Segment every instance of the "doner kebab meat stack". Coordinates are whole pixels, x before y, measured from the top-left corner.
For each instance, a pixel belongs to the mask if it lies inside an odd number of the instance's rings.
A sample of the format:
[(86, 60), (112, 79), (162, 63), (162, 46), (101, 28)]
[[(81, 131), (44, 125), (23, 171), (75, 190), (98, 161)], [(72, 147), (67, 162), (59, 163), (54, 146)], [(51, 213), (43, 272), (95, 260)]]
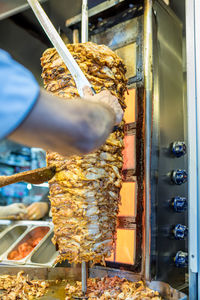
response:
[[(53, 242), (59, 251), (59, 256), (57, 261), (62, 261), (67, 259), (70, 263), (79, 263), (83, 261), (97, 263), (105, 263), (105, 258), (110, 256), (113, 246), (119, 204), (120, 200), (119, 195), (122, 181), (121, 174), (123, 159), (122, 154), (124, 133), (123, 128), (124, 122), (122, 121), (117, 130), (110, 134), (104, 145), (98, 150), (92, 153), (82, 156), (73, 156), (69, 158), (65, 158), (58, 153), (52, 152), (47, 153), (47, 166), (56, 165), (56, 174), (53, 179), (49, 181), (52, 216), (54, 227), (54, 233)], [(80, 44), (74, 44), (66, 45), (87, 78), (92, 85), (96, 93), (106, 89), (110, 91), (113, 95), (117, 97), (123, 110), (126, 108), (124, 95), (127, 81), (125, 77), (126, 69), (121, 59), (114, 52), (104, 45), (98, 45), (91, 42)], [(54, 48), (45, 50), (41, 59), (41, 63), (43, 70), (42, 75), (45, 89), (55, 95), (62, 97), (64, 102), (79, 96), (76, 86), (71, 74)]]

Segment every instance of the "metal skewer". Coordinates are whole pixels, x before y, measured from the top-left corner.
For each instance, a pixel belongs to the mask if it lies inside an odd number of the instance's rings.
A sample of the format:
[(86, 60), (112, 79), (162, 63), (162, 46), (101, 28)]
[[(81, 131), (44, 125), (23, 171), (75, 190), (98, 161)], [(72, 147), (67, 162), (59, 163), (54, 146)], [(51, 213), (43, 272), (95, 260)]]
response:
[[(88, 2), (87, 0), (83, 0), (82, 3), (82, 11), (81, 30), (81, 42), (83, 43), (88, 41)], [(74, 294), (73, 299), (79, 300), (77, 299), (88, 299), (87, 295), (86, 297), (87, 287), (87, 266), (86, 262), (82, 262), (81, 267), (81, 271), (82, 289), (82, 296), (75, 296)], [(94, 89), (93, 92), (95, 93)]]
[[(88, 1), (86, 0), (82, 0), (82, 13), (81, 30), (81, 42), (84, 43), (88, 41)], [(87, 291), (87, 277), (86, 262), (82, 262), (82, 292), (83, 296), (85, 296)]]
[[(91, 88), (93, 93), (92, 85), (91, 87), (91, 85), (80, 68), (76, 61), (73, 57), (63, 41), (56, 30), (48, 17), (40, 4), (38, 0), (27, 0), (27, 1), (35, 14), (39, 22), (43, 28), (47, 35), (50, 40), (63, 60), (73, 77), (74, 80), (76, 84), (76, 86), (80, 96), (83, 97), (83, 89), (86, 85), (87, 86)], [(85, 16), (84, 20), (88, 19)], [(86, 33), (85, 29), (84, 30)]]
[(85, 296), (87, 291), (87, 273), (86, 266), (86, 262), (82, 262), (82, 267), (81, 265), (82, 269), (82, 290), (83, 296)]
[(81, 275), (82, 281), (82, 295), (80, 296), (73, 295), (72, 298), (76, 300), (84, 299), (86, 300), (89, 298), (86, 296), (87, 288), (87, 264), (86, 262), (82, 262), (81, 267), (82, 271), (81, 269), (82, 272), (81, 273), (82, 277)]
[(81, 30), (81, 42), (84, 43), (88, 41), (88, 2), (87, 0), (83, 0), (82, 3), (82, 13)]

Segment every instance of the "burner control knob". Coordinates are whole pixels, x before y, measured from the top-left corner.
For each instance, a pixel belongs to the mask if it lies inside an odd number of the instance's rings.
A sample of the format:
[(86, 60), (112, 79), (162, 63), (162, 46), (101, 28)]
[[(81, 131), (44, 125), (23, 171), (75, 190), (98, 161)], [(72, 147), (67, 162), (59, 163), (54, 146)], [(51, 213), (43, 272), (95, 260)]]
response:
[(173, 228), (173, 232), (175, 239), (180, 240), (182, 240), (187, 237), (188, 231), (187, 227), (184, 225), (178, 224)]
[(176, 142), (173, 142), (171, 146), (171, 150), (174, 156), (179, 157), (180, 157), (186, 154), (187, 148), (186, 149), (186, 144), (184, 142), (178, 141), (174, 141)]
[(186, 171), (182, 169), (178, 169), (173, 171), (172, 172), (171, 178), (173, 183), (179, 185), (180, 185), (184, 183), (188, 181), (187, 180), (188, 176)]
[(174, 211), (178, 212), (182, 212), (186, 210), (187, 208), (187, 201), (185, 197), (183, 197), (177, 196), (173, 198), (171, 202), (171, 206), (173, 207)]
[(182, 251), (178, 251), (176, 254), (176, 257), (175, 255), (174, 260), (176, 267), (186, 267), (188, 264), (188, 253)]

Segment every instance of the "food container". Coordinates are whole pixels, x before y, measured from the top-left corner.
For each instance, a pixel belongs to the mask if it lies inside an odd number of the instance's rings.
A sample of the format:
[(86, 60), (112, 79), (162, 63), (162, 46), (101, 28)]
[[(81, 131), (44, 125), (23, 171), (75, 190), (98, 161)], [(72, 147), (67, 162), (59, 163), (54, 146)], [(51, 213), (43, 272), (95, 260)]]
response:
[(27, 262), (27, 264), (35, 265), (40, 266), (47, 267), (51, 267), (53, 266), (58, 255), (58, 251), (56, 251), (56, 246), (52, 243), (53, 233), (52, 231), (51, 234), (45, 237), (43, 241), (40, 246), (36, 249)]
[(28, 231), (30, 227), (31, 226), (25, 225), (12, 225), (14, 226), (10, 226), (3, 231), (2, 232), (0, 238), (0, 261), (4, 260), (5, 254), (8, 250), (9, 251), (12, 246), (15, 245), (16, 241), (20, 238), (23, 238), (24, 236)]
[(53, 230), (51, 225), (44, 225), (42, 226), (31, 226), (25, 233), (25, 234), (17, 239), (15, 243), (14, 242), (10, 248), (5, 252), (4, 253), (2, 257), (2, 263), (12, 265), (21, 265), (25, 264), (34, 252), (40, 245), (45, 238), (45, 237), (49, 235), (52, 231)]
[(0, 235), (7, 227), (7, 225), (0, 225)]

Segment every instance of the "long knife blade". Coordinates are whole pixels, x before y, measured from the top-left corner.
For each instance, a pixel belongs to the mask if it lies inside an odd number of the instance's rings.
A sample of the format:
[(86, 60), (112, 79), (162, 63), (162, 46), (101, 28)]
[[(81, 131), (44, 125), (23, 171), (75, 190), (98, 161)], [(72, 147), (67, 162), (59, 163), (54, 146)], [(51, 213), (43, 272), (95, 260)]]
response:
[(94, 90), (75, 60), (71, 54), (61, 38), (53, 25), (43, 9), (38, 1), (39, 0), (27, 0), (35, 15), (51, 42), (63, 60), (73, 77), (76, 84), (77, 89), (79, 93), (80, 97), (83, 97), (83, 89), (85, 86), (89, 86), (94, 93)]

